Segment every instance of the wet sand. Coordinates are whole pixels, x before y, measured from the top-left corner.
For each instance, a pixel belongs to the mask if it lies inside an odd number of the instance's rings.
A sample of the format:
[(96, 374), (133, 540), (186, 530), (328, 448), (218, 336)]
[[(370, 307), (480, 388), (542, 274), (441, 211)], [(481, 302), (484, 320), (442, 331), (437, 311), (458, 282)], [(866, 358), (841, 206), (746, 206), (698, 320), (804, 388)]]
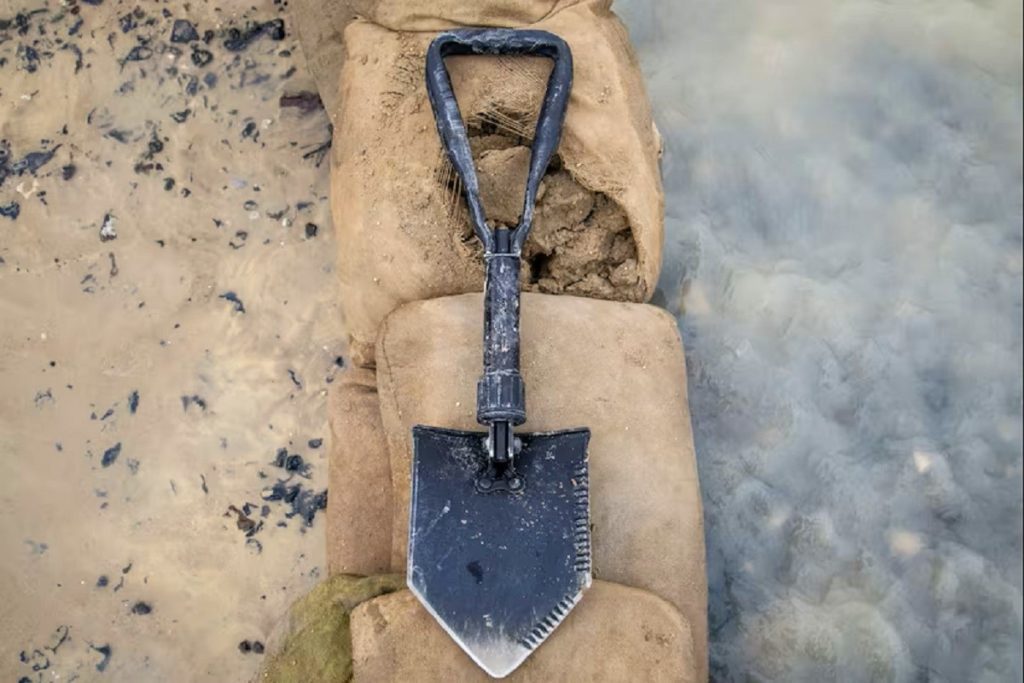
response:
[[(244, 680), (256, 669), (260, 646), (288, 603), (312, 586), (322, 573), (324, 551), (320, 504), (326, 487), (324, 394), (344, 355), (333, 278), (334, 250), (326, 197), (329, 127), (293, 36), (279, 37), (276, 23), (246, 35), (246, 27), (283, 17), (279, 3), (257, 1), (251, 11), (217, 10), (218, 3), (192, 2), (188, 13), (170, 3), (61, 2), (0, 2), (0, 131), (6, 159), (0, 206), (18, 206), (0, 217), (0, 450), (5, 468), (0, 493), (0, 669), (11, 681), (25, 675), (30, 680)], [(172, 43), (175, 18), (191, 20), (199, 39)], [(276, 466), (279, 448), (302, 457)]]

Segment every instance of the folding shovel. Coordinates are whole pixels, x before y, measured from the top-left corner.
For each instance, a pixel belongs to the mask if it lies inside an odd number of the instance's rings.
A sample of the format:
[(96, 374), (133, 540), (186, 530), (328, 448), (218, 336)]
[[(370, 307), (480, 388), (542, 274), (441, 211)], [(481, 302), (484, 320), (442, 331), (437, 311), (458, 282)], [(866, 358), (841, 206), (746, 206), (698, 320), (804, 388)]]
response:
[[(522, 663), (569, 613), (591, 581), (587, 447), (590, 431), (584, 428), (544, 433), (513, 434), (513, 428), (526, 421), (525, 388), (520, 372), (519, 289), (520, 254), (531, 227), (538, 185), (559, 142), (572, 80), (572, 58), (567, 44), (555, 35), (538, 30), (466, 29), (443, 33), (430, 44), (426, 60), (426, 84), (441, 140), (462, 182), (472, 225), (485, 250), (483, 374), (477, 385), (477, 419), (488, 432), (471, 432), (418, 425), (412, 429), (414, 442), (407, 584), (416, 596), (472, 659), (493, 677), (504, 677)], [(534, 136), (521, 219), (514, 231), (500, 226), (492, 230), (487, 224), (466, 130), (444, 62), (446, 55), (538, 55), (554, 60)]]

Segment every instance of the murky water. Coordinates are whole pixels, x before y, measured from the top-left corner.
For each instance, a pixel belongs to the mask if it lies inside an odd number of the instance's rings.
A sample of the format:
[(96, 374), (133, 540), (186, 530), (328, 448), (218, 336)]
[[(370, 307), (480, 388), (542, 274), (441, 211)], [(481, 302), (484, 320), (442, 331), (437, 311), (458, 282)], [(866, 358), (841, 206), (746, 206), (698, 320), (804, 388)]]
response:
[[(1021, 673), (1022, 468), (1021, 7), (1013, 2), (633, 2), (618, 4), (635, 38), (666, 147), (667, 255), (658, 301), (680, 315), (690, 361), (691, 397), (707, 519), (713, 674), (721, 680), (1018, 680)], [(330, 134), (292, 35), (271, 24), (246, 34), (244, 28), (283, 16), (271, 0), (236, 5), (192, 2), (189, 10), (143, 2), (0, 0), (0, 138), (5, 139), (0, 197), (0, 572), (0, 671), (14, 680), (244, 680), (256, 670), (261, 645), (288, 603), (319, 580), (324, 550), (318, 497), (326, 485), (324, 392), (344, 356), (335, 289), (323, 146)], [(188, 16), (200, 42), (171, 42), (174, 19)]]
[(620, 4), (639, 49), (659, 125), (666, 139), (667, 245), (661, 300), (679, 313), (688, 353), (690, 394), (706, 517), (709, 570), (712, 675), (723, 680), (1013, 680), (1021, 678), (1022, 372), (1021, 6), (1019, 2), (797, 2), (632, 2)]

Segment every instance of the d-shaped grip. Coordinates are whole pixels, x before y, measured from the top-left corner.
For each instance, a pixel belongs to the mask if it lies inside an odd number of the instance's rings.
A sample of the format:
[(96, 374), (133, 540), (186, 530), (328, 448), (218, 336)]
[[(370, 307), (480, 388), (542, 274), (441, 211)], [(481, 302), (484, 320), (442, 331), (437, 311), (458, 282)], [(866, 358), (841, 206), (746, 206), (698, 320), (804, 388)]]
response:
[(426, 86), (441, 140), (456, 171), (461, 178), (474, 230), (488, 254), (495, 253), (496, 243), (487, 223), (479, 192), (479, 185), (466, 130), (444, 61), (444, 57), (456, 55), (535, 55), (551, 58), (554, 63), (535, 130), (521, 220), (511, 235), (509, 247), (514, 254), (519, 254), (532, 226), (535, 201), (540, 181), (554, 152), (558, 147), (572, 83), (573, 66), (571, 52), (564, 40), (546, 31), (506, 29), (459, 29), (440, 34), (429, 46), (426, 58)]

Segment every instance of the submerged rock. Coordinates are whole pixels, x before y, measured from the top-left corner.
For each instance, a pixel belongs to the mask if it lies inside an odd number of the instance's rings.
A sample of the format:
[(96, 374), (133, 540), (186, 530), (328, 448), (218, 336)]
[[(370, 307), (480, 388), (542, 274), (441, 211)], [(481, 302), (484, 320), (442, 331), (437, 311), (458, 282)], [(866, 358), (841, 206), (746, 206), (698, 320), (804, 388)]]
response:
[(172, 27), (171, 40), (172, 43), (187, 43), (199, 39), (198, 33), (194, 25), (189, 21), (185, 19), (176, 19)]

